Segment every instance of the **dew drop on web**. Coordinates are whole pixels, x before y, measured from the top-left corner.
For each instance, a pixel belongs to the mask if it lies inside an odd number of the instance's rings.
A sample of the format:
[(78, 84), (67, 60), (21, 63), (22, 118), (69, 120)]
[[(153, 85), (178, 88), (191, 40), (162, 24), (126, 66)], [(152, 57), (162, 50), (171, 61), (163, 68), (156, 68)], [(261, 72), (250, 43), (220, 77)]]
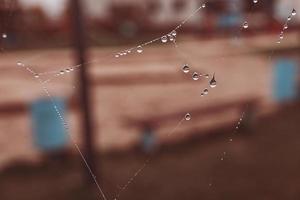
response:
[(196, 81), (199, 79), (199, 74), (196, 72), (194, 72), (192, 76), (192, 79)]
[(191, 120), (191, 116), (190, 113), (187, 113), (185, 116), (185, 120), (187, 121)]
[(137, 53), (142, 53), (143, 51), (143, 50), (142, 46), (138, 46), (137, 49)]
[(243, 24), (243, 28), (246, 29), (250, 26), (249, 25), (247, 21), (246, 20)]
[(162, 36), (161, 39), (162, 43), (166, 43), (168, 40), (167, 36)]
[(215, 88), (217, 85), (217, 83), (215, 79), (215, 74), (214, 74), (210, 82), (210, 86), (211, 88)]
[(293, 9), (292, 12), (292, 16), (295, 16), (297, 13), (295, 9)]
[(189, 73), (190, 69), (190, 67), (186, 64), (182, 67), (182, 71), (185, 73)]

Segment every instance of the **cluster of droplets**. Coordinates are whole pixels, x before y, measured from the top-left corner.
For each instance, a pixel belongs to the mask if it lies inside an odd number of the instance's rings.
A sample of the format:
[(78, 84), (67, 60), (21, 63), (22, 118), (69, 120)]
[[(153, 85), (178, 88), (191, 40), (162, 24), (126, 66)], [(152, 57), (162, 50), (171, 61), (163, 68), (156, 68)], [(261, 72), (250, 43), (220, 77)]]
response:
[(279, 39), (277, 41), (278, 44), (282, 43), (281, 42), (284, 38), (284, 30), (285, 32), (288, 28), (289, 27), (288, 24), (292, 19), (292, 17), (296, 16), (297, 12), (294, 8), (289, 16), (288, 16), (286, 21), (282, 28), (282, 29), (279, 35)]
[(177, 34), (178, 33), (174, 30), (172, 31), (168, 34), (167, 35), (163, 35), (160, 39), (162, 43), (167, 43), (168, 41), (172, 42), (176, 42), (175, 41)]
[(244, 117), (244, 112), (241, 117), (237, 123), (236, 127), (235, 128), (237, 131), (240, 127)]
[[(209, 84), (210, 88), (215, 88), (217, 86), (217, 82), (215, 76), (215, 74), (213, 74), (213, 76), (210, 81)], [(205, 88), (201, 94), (201, 96), (203, 96), (208, 95), (209, 91), (208, 88)]]
[(172, 42), (176, 42), (175, 41), (177, 34), (176, 30), (172, 30), (171, 32), (167, 34), (155, 39), (145, 43), (139, 45), (133, 48), (119, 52), (120, 53), (115, 54), (115, 58), (118, 58), (122, 56), (125, 56), (135, 51), (139, 54), (143, 53), (144, 50), (143, 49), (144, 46), (151, 44), (160, 40), (163, 43), (167, 43), (168, 41)]
[[(209, 79), (209, 74), (200, 74), (197, 72), (193, 72), (192, 74), (192, 78), (194, 81), (198, 81), (200, 77), (205, 77), (203, 78)], [(211, 88), (215, 88), (217, 86), (217, 82), (215, 76), (215, 74), (213, 74), (213, 76), (211, 80), (209, 81), (209, 85)], [(190, 72), (190, 68), (188, 64), (184, 64), (182, 67), (182, 71), (183, 73), (188, 74)], [(208, 95), (209, 92), (208, 88), (206, 88), (201, 92), (201, 96)]]
[(66, 74), (64, 73), (69, 73), (75, 70), (73, 69), (75, 68), (70, 67), (72, 68), (67, 68), (63, 70), (60, 70), (56, 75), (58, 76)]

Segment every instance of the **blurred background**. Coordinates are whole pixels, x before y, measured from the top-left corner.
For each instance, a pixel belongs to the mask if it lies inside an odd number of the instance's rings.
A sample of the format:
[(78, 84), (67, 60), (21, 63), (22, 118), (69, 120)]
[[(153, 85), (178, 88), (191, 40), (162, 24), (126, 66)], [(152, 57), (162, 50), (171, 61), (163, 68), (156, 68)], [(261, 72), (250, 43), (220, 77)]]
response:
[[(295, 200), (300, 199), (300, 158), (296, 155), (300, 151), (299, 96), (300, 14), (295, 13), (300, 9), (299, 0), (209, 0), (205, 2), (196, 0), (0, 0), (0, 157), (0, 200), (7, 200), (74, 200), (78, 199), (93, 200), (102, 198), (77, 149), (78, 145), (108, 199), (157, 199), (204, 199), (219, 200), (228, 199)], [(190, 15), (195, 14), (176, 32), (176, 46), (173, 41), (162, 42), (159, 38), (172, 30)], [(142, 53), (136, 53), (137, 46), (155, 38), (159, 40), (143, 47)], [(214, 89), (208, 84), (214, 77), (218, 84)], [(195, 71), (202, 76), (196, 81), (191, 77)], [(189, 65), (189, 71), (182, 71), (184, 65)], [(204, 3), (203, 8), (194, 13)]]

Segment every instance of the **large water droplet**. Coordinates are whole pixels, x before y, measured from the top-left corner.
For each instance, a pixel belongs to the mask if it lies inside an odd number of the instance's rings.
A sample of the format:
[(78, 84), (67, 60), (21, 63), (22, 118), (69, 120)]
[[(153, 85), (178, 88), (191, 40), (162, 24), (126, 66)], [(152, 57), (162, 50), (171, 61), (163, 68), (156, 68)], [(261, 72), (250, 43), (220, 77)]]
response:
[(185, 73), (189, 73), (190, 69), (190, 67), (186, 64), (182, 67), (182, 71)]
[(199, 79), (199, 74), (196, 72), (194, 72), (192, 76), (192, 79), (196, 81)]
[(142, 53), (143, 51), (143, 50), (142, 46), (138, 46), (137, 49), (137, 53)]
[(187, 121), (191, 120), (191, 116), (190, 113), (187, 113), (185, 116), (185, 120)]
[(250, 26), (249, 25), (247, 21), (246, 20), (243, 24), (243, 28), (246, 29)]
[(297, 13), (295, 9), (293, 9), (292, 12), (292, 16), (295, 16)]
[(161, 39), (162, 42), (165, 43), (169, 40), (168, 39), (167, 36), (162, 36)]
[(217, 85), (217, 83), (215, 79), (215, 74), (214, 74), (210, 82), (210, 86), (211, 88), (215, 88)]

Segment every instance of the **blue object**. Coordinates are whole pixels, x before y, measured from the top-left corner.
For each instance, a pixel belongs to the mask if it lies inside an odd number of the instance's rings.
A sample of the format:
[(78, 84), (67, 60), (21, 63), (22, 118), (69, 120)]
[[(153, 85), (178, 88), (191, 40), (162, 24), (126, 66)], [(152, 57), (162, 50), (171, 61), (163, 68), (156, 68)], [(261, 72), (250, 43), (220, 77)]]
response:
[(144, 152), (146, 153), (150, 153), (154, 151), (156, 144), (156, 138), (154, 133), (151, 127), (146, 126), (143, 131), (142, 140), (142, 147)]
[(219, 15), (218, 23), (218, 27), (221, 28), (229, 28), (239, 26), (239, 25), (241, 22), (241, 16), (237, 14), (224, 14), (220, 16)]
[(64, 114), (65, 108), (64, 100), (56, 98), (51, 101), (50, 99), (46, 99), (38, 100), (33, 103), (31, 107), (33, 127), (33, 133), (34, 143), (40, 150), (48, 152), (62, 150), (67, 144), (68, 138), (65, 131), (64, 126), (57, 113), (54, 106), (56, 106), (60, 113), (63, 118)]
[(296, 99), (298, 94), (297, 87), (297, 81), (298, 73), (297, 64), (295, 61), (288, 59), (279, 59), (275, 64), (274, 68), (273, 91), (273, 96), (277, 102), (284, 102)]

